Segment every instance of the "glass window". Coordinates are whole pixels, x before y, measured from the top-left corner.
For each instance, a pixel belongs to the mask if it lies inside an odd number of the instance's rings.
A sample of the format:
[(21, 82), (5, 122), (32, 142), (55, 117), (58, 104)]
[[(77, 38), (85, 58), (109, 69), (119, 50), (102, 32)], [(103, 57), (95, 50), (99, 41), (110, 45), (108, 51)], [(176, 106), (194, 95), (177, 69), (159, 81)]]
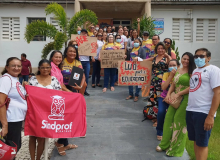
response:
[(122, 24), (129, 24), (130, 26), (130, 21), (122, 21)]
[[(46, 36), (44, 35), (38, 35), (34, 37), (32, 41), (46, 41)], [(29, 24), (34, 21), (40, 20), (40, 21), (44, 20), (42, 21), (46, 21), (46, 18), (28, 18), (28, 24)]]

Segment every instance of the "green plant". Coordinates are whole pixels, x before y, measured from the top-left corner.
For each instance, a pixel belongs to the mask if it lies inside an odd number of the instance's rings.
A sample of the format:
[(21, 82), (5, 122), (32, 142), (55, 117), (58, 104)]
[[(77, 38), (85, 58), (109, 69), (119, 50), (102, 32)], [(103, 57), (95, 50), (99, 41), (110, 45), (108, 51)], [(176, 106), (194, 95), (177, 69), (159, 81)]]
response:
[[(147, 17), (146, 13), (145, 15), (143, 15), (140, 19), (140, 36), (142, 36), (143, 31), (147, 31), (151, 34), (149, 36), (151, 39), (154, 34), (155, 36), (155, 30), (154, 32), (155, 26), (156, 25), (152, 22), (156, 21), (151, 17)], [(133, 27), (134, 29), (138, 29), (138, 23), (136, 19), (133, 23)]]
[(45, 9), (46, 15), (53, 14), (59, 25), (62, 30), (58, 31), (53, 25), (44, 21), (34, 21), (26, 26), (25, 35), (25, 40), (29, 43), (31, 42), (36, 35), (42, 35), (47, 37), (53, 40), (53, 42), (51, 42), (45, 45), (42, 51), (42, 58), (46, 58), (49, 53), (53, 50), (61, 50), (64, 44), (66, 48), (67, 41), (71, 38), (71, 34), (76, 34), (77, 32), (77, 27), (82, 25), (87, 21), (94, 24), (94, 25), (98, 23), (97, 17), (95, 13), (92, 11), (85, 9), (78, 12), (68, 21), (68, 19), (65, 11), (63, 7), (60, 5), (56, 3), (50, 3)]
[(172, 40), (172, 43), (171, 48), (175, 51), (176, 55), (176, 58), (179, 62), (180, 58), (178, 48), (179, 47), (175, 48), (175, 40)]

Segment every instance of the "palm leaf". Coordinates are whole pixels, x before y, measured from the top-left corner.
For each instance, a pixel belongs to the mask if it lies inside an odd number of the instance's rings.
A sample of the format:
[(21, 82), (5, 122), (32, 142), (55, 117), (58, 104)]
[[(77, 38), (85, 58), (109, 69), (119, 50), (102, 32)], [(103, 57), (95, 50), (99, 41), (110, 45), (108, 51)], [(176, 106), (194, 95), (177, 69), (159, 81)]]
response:
[(57, 29), (52, 25), (44, 21), (36, 20), (38, 21), (34, 21), (26, 26), (25, 33), (25, 40), (29, 43), (31, 42), (36, 35), (43, 35), (48, 37), (54, 39), (57, 32)]
[(67, 22), (68, 24), (67, 16), (63, 7), (60, 5), (56, 3), (52, 3), (48, 5), (47, 6), (45, 9), (46, 15), (53, 14), (54, 14), (54, 18), (58, 21), (58, 24), (63, 28), (61, 29), (66, 30)]
[(66, 35), (60, 32), (57, 32), (57, 33), (54, 40), (54, 49), (59, 50), (61, 50), (63, 46), (63, 45), (67, 39)]
[(46, 59), (49, 53), (53, 50), (54, 50), (54, 42), (49, 42), (51, 43), (46, 44), (43, 49), (42, 52), (42, 57), (41, 55), (42, 59)]
[(87, 21), (91, 22), (92, 24), (96, 25), (98, 22), (96, 14), (92, 11), (87, 9), (83, 9), (85, 10), (82, 10), (78, 12), (70, 19), (69, 24), (67, 28), (68, 36), (71, 37), (71, 34), (76, 34), (77, 26), (81, 26)]

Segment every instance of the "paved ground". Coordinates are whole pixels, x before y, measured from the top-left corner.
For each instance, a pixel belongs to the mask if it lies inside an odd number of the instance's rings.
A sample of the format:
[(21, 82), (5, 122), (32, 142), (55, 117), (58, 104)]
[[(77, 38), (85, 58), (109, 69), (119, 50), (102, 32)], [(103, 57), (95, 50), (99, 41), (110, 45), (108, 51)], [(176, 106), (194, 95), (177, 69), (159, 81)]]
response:
[(189, 158), (186, 152), (184, 153), (183, 157), (178, 158), (176, 157), (167, 157), (164, 152), (159, 153), (154, 150), (159, 143), (156, 138), (156, 129), (152, 126), (152, 122), (147, 120), (143, 122), (141, 122), (143, 118), (142, 110), (145, 104), (142, 98), (137, 102), (133, 102), (132, 100), (126, 101), (125, 99), (128, 94), (128, 87), (115, 87), (115, 91), (113, 93), (108, 89), (106, 93), (102, 93), (102, 88), (92, 88), (89, 85), (88, 91), (91, 95), (89, 97), (85, 97), (87, 104), (87, 131), (86, 138), (79, 138), (69, 139), (69, 142), (76, 144), (80, 147), (78, 149), (66, 151), (67, 155), (63, 157), (59, 156), (57, 150), (54, 149), (53, 151), (51, 160), (188, 160)]

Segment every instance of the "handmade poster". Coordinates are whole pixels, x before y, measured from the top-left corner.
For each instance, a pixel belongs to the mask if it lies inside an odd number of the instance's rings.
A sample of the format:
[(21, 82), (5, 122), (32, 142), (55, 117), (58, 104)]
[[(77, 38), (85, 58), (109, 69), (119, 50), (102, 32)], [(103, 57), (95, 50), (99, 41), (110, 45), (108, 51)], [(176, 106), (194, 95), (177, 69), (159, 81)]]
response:
[(118, 66), (118, 61), (123, 61), (125, 56), (125, 50), (101, 50), (99, 54), (100, 54), (101, 62), (101, 68), (117, 68)]
[(153, 61), (147, 61), (137, 62), (135, 63), (131, 61), (119, 61), (118, 64), (119, 68), (118, 69), (118, 84), (120, 85), (131, 86), (146, 85), (150, 85), (151, 78), (152, 62)]
[(154, 22), (155, 26), (154, 30), (156, 35), (159, 35), (163, 33), (164, 31), (164, 18), (155, 18), (153, 24)]
[(72, 34), (71, 36), (71, 40), (76, 40), (78, 45), (78, 51), (79, 55), (90, 56), (96, 56), (97, 54), (97, 39), (96, 37), (92, 37), (84, 36), (76, 35)]
[(29, 135), (38, 137), (51, 138), (67, 138), (80, 137), (85, 136), (86, 132), (86, 104), (85, 99), (83, 95), (79, 93), (75, 93), (43, 88), (27, 85), (25, 87), (28, 95), (27, 100), (28, 109), (26, 115), (24, 131), (25, 135)]

